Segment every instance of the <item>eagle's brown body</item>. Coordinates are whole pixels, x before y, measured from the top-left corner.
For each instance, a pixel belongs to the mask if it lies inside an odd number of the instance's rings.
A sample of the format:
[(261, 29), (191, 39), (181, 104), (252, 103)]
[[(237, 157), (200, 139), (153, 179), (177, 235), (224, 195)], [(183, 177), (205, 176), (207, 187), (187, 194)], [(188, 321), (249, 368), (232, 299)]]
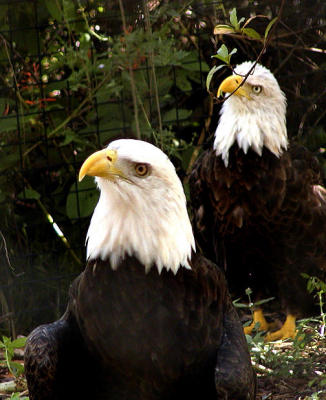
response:
[(277, 296), (286, 312), (298, 316), (311, 309), (312, 299), (307, 295), (306, 280), (301, 277), (300, 273), (320, 276), (321, 270), (326, 267), (326, 209), (325, 190), (319, 185), (320, 179), (317, 160), (303, 147), (293, 146), (278, 158), (268, 150), (264, 148), (261, 156), (249, 148), (247, 155), (235, 143), (229, 151), (229, 163), (227, 167), (213, 149), (204, 152), (195, 165), (190, 178), (190, 186), (194, 220), (195, 237), (206, 255), (225, 265), (230, 290), (237, 296), (245, 297), (245, 288), (252, 287), (256, 299)]
[(213, 264), (201, 256), (193, 255), (190, 269), (180, 268), (176, 275), (163, 269), (160, 275), (154, 266), (146, 275), (143, 267), (136, 258), (127, 257), (114, 272), (107, 261), (94, 260), (89, 262), (85, 270), (73, 283), (67, 310), (61, 320), (38, 328), (32, 332), (28, 340), (25, 357), (26, 374), (31, 400), (100, 399), (134, 400), (181, 399), (254, 399), (255, 379), (242, 329), (229, 297), (223, 273)]

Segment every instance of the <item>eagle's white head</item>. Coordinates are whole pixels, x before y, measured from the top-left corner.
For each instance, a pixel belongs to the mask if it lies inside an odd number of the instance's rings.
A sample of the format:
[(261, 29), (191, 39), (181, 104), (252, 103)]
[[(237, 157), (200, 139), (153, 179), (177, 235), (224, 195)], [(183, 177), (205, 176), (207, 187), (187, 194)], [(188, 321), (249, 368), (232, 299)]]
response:
[(100, 191), (100, 198), (93, 214), (87, 235), (87, 259), (101, 258), (103, 260), (109, 259), (112, 269), (118, 268), (119, 263), (126, 255), (135, 256), (144, 266), (147, 273), (154, 264), (160, 273), (163, 268), (176, 273), (180, 267), (190, 268), (188, 261), (195, 246), (193, 234), (186, 206), (186, 200), (182, 185), (170, 160), (160, 149), (148, 143), (139, 140), (121, 139), (112, 142), (106, 149), (96, 152), (85, 161), (81, 168), (79, 176), (80, 181), (85, 175), (96, 176), (96, 181)]
[[(260, 155), (264, 146), (272, 152), (278, 158), (287, 147), (288, 143), (286, 125), (286, 98), (273, 74), (266, 68), (258, 63), (245, 82), (232, 96), (225, 101), (221, 109), (219, 123), (215, 133), (214, 148), (217, 154), (221, 156), (226, 166), (228, 165), (229, 150), (236, 141), (239, 147), (243, 149), (245, 154), (250, 148)], [(232, 93), (240, 84), (253, 65), (253, 62), (244, 62), (236, 67), (234, 74), (225, 79), (221, 84), (218, 90), (218, 96), (222, 93)]]

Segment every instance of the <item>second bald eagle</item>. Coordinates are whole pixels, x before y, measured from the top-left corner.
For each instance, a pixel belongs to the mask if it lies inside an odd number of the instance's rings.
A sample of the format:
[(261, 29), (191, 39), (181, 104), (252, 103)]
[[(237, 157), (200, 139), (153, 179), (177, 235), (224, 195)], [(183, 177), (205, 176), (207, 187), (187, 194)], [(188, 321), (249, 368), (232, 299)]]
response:
[[(200, 245), (210, 257), (226, 264), (226, 272), (231, 290), (237, 295), (244, 294), (247, 287), (252, 287), (256, 299), (277, 296), (287, 316), (284, 324), (280, 330), (268, 335), (266, 339), (271, 340), (295, 336), (295, 319), (311, 310), (312, 300), (307, 294), (306, 281), (300, 276), (301, 271), (311, 275), (320, 275), (320, 270), (326, 266), (326, 201), (325, 190), (320, 184), (319, 168), (316, 159), (304, 148), (288, 144), (286, 124), (286, 98), (273, 74), (266, 68), (258, 63), (243, 84), (244, 77), (254, 65), (250, 61), (237, 66), (233, 75), (225, 79), (220, 86), (218, 94), (235, 92), (222, 106), (213, 148), (203, 153), (194, 166), (190, 179), (190, 189), (194, 214), (194, 225), (196, 236)], [(254, 311), (254, 322), (246, 332), (251, 332), (255, 322), (259, 322), (264, 330), (269, 328), (261, 310)]]

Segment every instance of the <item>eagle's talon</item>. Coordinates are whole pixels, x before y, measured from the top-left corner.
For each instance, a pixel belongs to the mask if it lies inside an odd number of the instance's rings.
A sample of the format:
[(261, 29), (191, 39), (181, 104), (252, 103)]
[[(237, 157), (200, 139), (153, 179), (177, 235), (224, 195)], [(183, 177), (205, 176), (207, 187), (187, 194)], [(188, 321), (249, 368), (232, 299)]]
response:
[(295, 339), (296, 336), (298, 331), (296, 329), (295, 320), (296, 322), (296, 317), (290, 314), (286, 316), (286, 320), (283, 325), (280, 329), (274, 332), (267, 334), (265, 338), (265, 342), (267, 342), (279, 340), (283, 340), (291, 338), (291, 339)]
[(258, 309), (253, 312), (253, 319), (252, 323), (248, 326), (244, 327), (244, 333), (250, 335), (256, 326), (256, 324), (259, 324), (258, 331), (267, 331), (269, 328), (269, 324), (264, 317), (262, 309)]

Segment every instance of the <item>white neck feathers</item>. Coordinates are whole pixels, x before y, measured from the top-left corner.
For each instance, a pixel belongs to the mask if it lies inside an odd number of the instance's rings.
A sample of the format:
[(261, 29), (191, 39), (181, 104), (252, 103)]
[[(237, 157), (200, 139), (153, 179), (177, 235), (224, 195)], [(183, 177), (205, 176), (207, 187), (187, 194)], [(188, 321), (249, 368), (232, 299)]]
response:
[(87, 236), (87, 259), (93, 259), (100, 258), (104, 260), (108, 259), (113, 270), (117, 269), (121, 261), (127, 256), (134, 256), (144, 265), (146, 273), (155, 265), (159, 272), (164, 268), (176, 273), (180, 267), (190, 268), (188, 261), (191, 257), (191, 252), (195, 247), (193, 234), (186, 207), (186, 201), (181, 183), (177, 177), (173, 183), (169, 182), (168, 188), (164, 185), (154, 188), (142, 187), (123, 181), (111, 182), (101, 178), (97, 178), (98, 185), (101, 190), (100, 198), (93, 214)]

